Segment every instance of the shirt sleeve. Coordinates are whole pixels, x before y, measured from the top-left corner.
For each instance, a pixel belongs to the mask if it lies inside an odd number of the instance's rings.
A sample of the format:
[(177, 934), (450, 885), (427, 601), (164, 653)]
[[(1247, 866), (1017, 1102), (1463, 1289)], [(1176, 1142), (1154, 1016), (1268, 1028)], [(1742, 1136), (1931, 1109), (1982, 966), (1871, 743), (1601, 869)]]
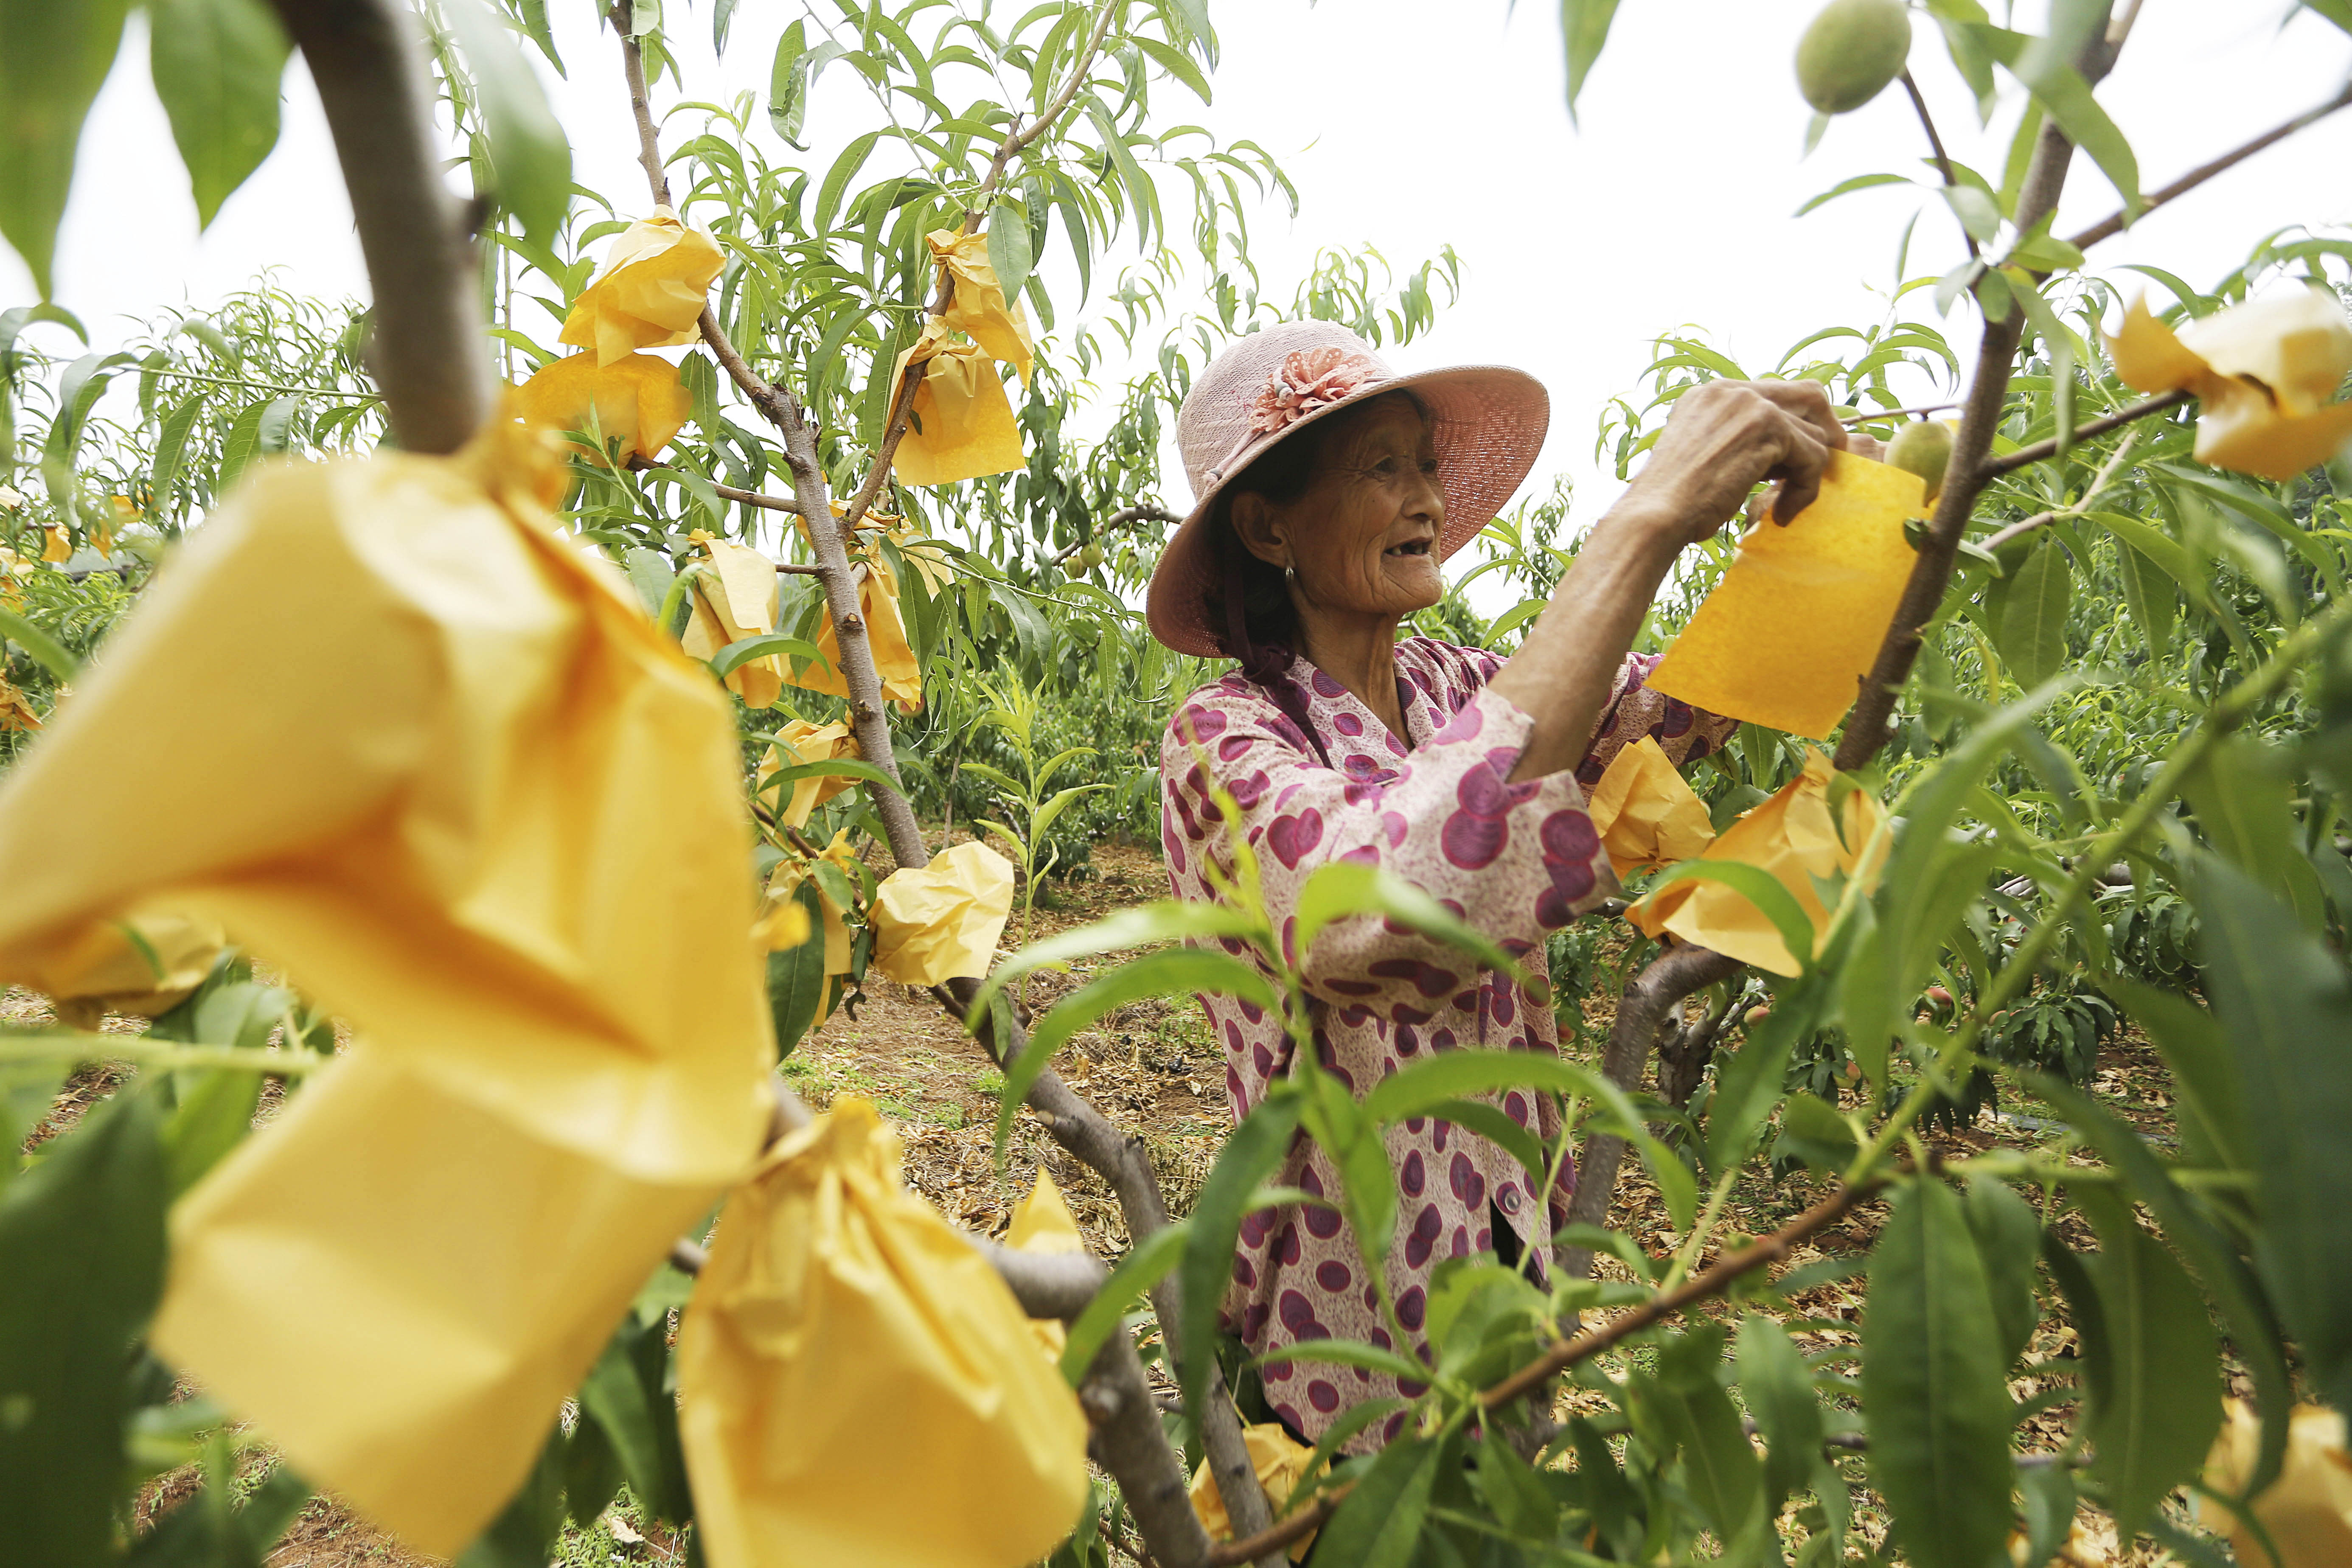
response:
[(1664, 656), (1628, 654), (1614, 681), (1612, 692), (1575, 775), (1586, 788), (1595, 784), (1619, 752), (1646, 736), (1655, 740), (1675, 768), (1682, 769), (1720, 749), (1737, 730), (1740, 721), (1706, 711), (1649, 689), (1645, 681)]
[[(1619, 890), (1574, 775), (1567, 772), (1510, 784), (1532, 721), (1521, 709), (1487, 689), (1480, 691), (1385, 779), (1354, 778), (1321, 764), (1292, 721), (1266, 698), (1227, 690), (1188, 703), (1172, 721), (1163, 750), (1162, 771), (1171, 873), (1181, 875), (1195, 856), (1232, 872), (1231, 846), (1210, 792), (1222, 784), (1238, 807), (1243, 837), (1255, 851), (1269, 908), (1293, 963), (1297, 895), (1314, 871), (1341, 860), (1382, 867), (1421, 888), (1515, 956), (1534, 951), (1547, 934)], [(1394, 1003), (1448, 995), (1469, 984), (1477, 966), (1468, 955), (1376, 916), (1336, 921), (1318, 938), (1303, 969), (1308, 993), (1333, 1005)]]

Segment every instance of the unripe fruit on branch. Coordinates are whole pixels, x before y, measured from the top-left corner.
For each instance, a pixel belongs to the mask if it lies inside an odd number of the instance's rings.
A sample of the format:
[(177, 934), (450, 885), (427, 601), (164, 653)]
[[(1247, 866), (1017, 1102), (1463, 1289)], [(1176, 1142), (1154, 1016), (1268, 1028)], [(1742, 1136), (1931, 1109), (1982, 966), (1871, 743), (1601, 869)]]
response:
[(1907, 7), (1899, 0), (1831, 0), (1801, 36), (1795, 60), (1799, 84), (1806, 101), (1823, 115), (1836, 115), (1857, 110), (1877, 95), (1905, 69), (1912, 35)]
[(1770, 1007), (1760, 1005), (1748, 1010), (1744, 1016), (1744, 1022), (1750, 1026), (1763, 1022), (1770, 1016)]
[(1887, 447), (1884, 459), (1886, 464), (1918, 476), (1925, 485), (1927, 503), (1934, 505), (1946, 478), (1954, 444), (1954, 428), (1948, 421), (1919, 420), (1903, 426)]
[(1075, 564), (1080, 572), (1091, 572), (1101, 564), (1106, 557), (1099, 544), (1088, 543), (1078, 553), (1075, 559)]

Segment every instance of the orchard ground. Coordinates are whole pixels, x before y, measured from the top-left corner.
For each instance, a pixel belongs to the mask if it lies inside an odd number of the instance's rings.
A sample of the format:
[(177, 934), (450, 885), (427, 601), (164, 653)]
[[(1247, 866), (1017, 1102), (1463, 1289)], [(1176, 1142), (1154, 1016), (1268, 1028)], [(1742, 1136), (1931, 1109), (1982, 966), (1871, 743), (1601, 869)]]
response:
[[(1108, 1187), (1044, 1135), (1025, 1110), (1016, 1120), (1007, 1167), (1000, 1177), (992, 1152), (1000, 1076), (927, 993), (876, 979), (864, 999), (840, 1011), (802, 1043), (782, 1069), (797, 1092), (820, 1110), (843, 1094), (869, 1099), (903, 1133), (908, 1182), (952, 1220), (979, 1234), (1000, 1235), (1041, 1163), (1063, 1189), (1095, 1253), (1112, 1258), (1128, 1241)], [(1075, 1037), (1055, 1067), (1118, 1127), (1143, 1137), (1173, 1215), (1185, 1213), (1230, 1129), (1222, 1056), (1195, 1005), (1149, 1001), (1126, 1007)], [(1809, 1357), (1854, 1354), (1864, 1289), (1859, 1271), (1885, 1215), (1883, 1204), (1864, 1204), (1793, 1253), (1790, 1268), (1852, 1257), (1856, 1272), (1803, 1293), (1781, 1320)], [(1166, 893), (1166, 876), (1157, 853), (1130, 845), (1097, 843), (1084, 879), (1048, 882), (1040, 891), (1032, 936), (1047, 936)], [(428, 1563), (330, 1499), (314, 1499), (267, 1560), (266, 1568), (420, 1568)], [(2091, 1092), (2145, 1134), (2165, 1142), (2176, 1136), (2173, 1084), (2160, 1057), (2128, 1022), (2102, 1049)], [(567, 1529), (559, 1563), (566, 1568), (686, 1562), (683, 1542), (638, 1514), (625, 1493), (593, 1527)], [(1773, 1181), (1760, 1168), (1735, 1192), (1717, 1247), (1727, 1250), (1783, 1225), (1828, 1189), (1802, 1171)], [(2049, 1109), (2014, 1097), (1970, 1129), (1933, 1132), (1929, 1143), (1956, 1158), (2000, 1146), (2032, 1149), (2060, 1137)], [(1682, 1244), (1639, 1163), (1630, 1163), (1619, 1181), (1608, 1225), (1630, 1233), (1653, 1258), (1666, 1258)], [(2045, 1315), (2011, 1393), (2021, 1401), (2074, 1378), (2074, 1332), (2058, 1315)], [(2078, 1563), (2153, 1568), (2178, 1559), (2147, 1542), (2121, 1552), (2105, 1516), (2085, 1507), (2073, 1550)], [(125, 1079), (126, 1068), (112, 1063), (79, 1071), (31, 1140), (36, 1144), (61, 1131)], [(162, 1478), (140, 1496), (141, 1524), (200, 1485), (194, 1467)], [(1856, 1486), (1856, 1524), (1874, 1550), (1886, 1529), (1855, 1455), (1842, 1461)], [(2074, 1410), (2063, 1403), (2027, 1419), (2024, 1452), (2062, 1443)], [(1090, 977), (1087, 967), (1034, 979), (1029, 1004), (1038, 1013)], [(0, 1020), (34, 1025), (49, 1019), (45, 999), (13, 988), (0, 997)], [(1586, 999), (1586, 1039), (1605, 1037), (1614, 998), (1605, 984)], [(257, 1486), (274, 1460), (264, 1447), (247, 1452), (243, 1483)], [(1573, 1386), (1562, 1394), (1560, 1410), (1601, 1408), (1601, 1395)], [(2059, 1222), (2070, 1246), (2095, 1245), (2077, 1216)], [(1622, 1263), (1605, 1256), (1595, 1262), (1600, 1277), (1631, 1279)], [(272, 1116), (280, 1097), (274, 1083), (264, 1095), (257, 1124)], [(109, 1031), (138, 1034), (144, 1021), (109, 1019)], [(2244, 1397), (2251, 1385), (2233, 1362), (2231, 1392)], [(1739, 1313), (1712, 1300), (1714, 1314), (1735, 1326)], [(1017, 904), (1004, 950), (1018, 944)], [(2057, 1373), (2047, 1382), (2032, 1374), (2039, 1363)], [(1622, 1358), (1600, 1358), (1615, 1373)], [(877, 846), (877, 871), (890, 868)]]

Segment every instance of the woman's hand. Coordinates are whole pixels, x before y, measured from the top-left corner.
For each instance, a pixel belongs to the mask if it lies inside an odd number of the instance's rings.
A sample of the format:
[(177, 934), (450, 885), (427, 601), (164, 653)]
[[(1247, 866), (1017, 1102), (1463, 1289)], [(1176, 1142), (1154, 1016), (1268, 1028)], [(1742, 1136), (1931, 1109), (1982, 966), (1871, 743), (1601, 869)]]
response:
[(1620, 503), (1624, 514), (1673, 550), (1704, 540), (1733, 516), (1759, 481), (1778, 481), (1774, 517), (1784, 524), (1815, 499), (1830, 451), (1850, 446), (1824, 388), (1814, 381), (1716, 381), (1695, 387), (1678, 399), (1649, 459)]

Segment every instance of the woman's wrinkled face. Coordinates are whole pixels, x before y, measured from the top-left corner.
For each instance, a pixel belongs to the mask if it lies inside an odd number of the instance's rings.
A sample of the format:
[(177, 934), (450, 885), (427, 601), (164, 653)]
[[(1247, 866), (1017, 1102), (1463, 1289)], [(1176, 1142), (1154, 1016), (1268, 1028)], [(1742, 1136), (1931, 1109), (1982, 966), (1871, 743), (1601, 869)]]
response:
[(1444, 500), (1432, 438), (1418, 407), (1402, 395), (1390, 395), (1333, 417), (1320, 438), (1314, 476), (1304, 496), (1285, 506), (1249, 496), (1238, 497), (1234, 521), (1253, 552), (1278, 566), (1296, 567), (1294, 591), (1305, 608), (1394, 619), (1437, 604), (1444, 593), (1436, 550), (1444, 518)]

